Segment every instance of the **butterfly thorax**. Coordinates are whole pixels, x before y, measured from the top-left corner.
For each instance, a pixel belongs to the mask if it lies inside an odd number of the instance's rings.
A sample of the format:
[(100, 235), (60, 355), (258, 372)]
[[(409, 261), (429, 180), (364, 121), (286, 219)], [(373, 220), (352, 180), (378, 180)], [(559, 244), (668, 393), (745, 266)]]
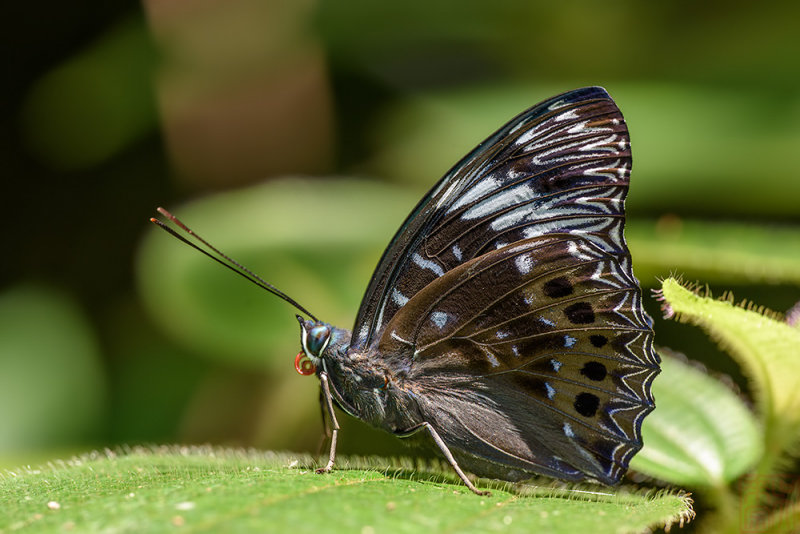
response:
[(393, 433), (401, 433), (414, 426), (421, 420), (413, 392), (406, 387), (404, 378), (405, 372), (391, 365), (393, 360), (378, 358), (368, 350), (364, 352), (350, 348), (351, 331), (331, 327), (331, 341), (321, 355), (321, 364), (318, 368), (318, 373), (323, 371), (327, 374), (332, 395), (337, 404), (345, 411), (377, 427)]

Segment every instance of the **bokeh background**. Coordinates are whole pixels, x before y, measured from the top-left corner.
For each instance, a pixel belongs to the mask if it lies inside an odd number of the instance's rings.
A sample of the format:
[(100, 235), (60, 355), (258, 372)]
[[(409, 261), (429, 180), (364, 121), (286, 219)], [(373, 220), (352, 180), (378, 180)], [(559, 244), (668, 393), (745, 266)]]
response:
[[(647, 292), (673, 271), (784, 313), (800, 299), (797, 261), (800, 237), (800, 39), (796, 36), (800, 3), (647, 2), (412, 1), (392, 3), (366, 1), (170, 0), (11, 3), (2, 16), (4, 83), (0, 84), (2, 211), (0, 278), (0, 466), (34, 462), (95, 448), (142, 443), (209, 443), (316, 452), (321, 432), (316, 381), (292, 370), (300, 339), (292, 308), (185, 247), (147, 223), (159, 204), (173, 210), (204, 236), (333, 324), (350, 327), (375, 263), (397, 227), (424, 192), (465, 153), (516, 113), (554, 94), (585, 85), (604, 85), (618, 102), (630, 125), (634, 155), (628, 231), (637, 274)], [(695, 328), (661, 320), (657, 301), (647, 297), (646, 307), (657, 319), (657, 340), (744, 384), (735, 365)], [(408, 453), (393, 440), (343, 416), (340, 450), (345, 453)]]

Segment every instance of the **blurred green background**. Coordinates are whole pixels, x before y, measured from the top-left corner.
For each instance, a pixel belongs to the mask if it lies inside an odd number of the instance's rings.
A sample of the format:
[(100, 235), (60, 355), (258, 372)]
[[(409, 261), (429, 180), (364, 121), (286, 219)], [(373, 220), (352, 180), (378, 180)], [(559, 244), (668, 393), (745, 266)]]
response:
[[(515, 114), (551, 95), (585, 85), (606, 86), (628, 119), (634, 154), (628, 232), (637, 274), (648, 294), (659, 278), (676, 272), (783, 312), (800, 299), (800, 77), (797, 3), (595, 2), (452, 1), (422, 2), (207, 0), (86, 1), (7, 5), (2, 19), (6, 76), (2, 85), (2, 261), (0, 265), (0, 465), (30, 463), (91, 448), (140, 443), (214, 443), (315, 452), (321, 435), (316, 381), (295, 374), (292, 361), (300, 346), (293, 309), (153, 228), (147, 221), (159, 204), (171, 209), (208, 239), (332, 323), (349, 328), (373, 268), (390, 237), (422, 194), (465, 153)], [(657, 340), (741, 381), (736, 366), (696, 329), (661, 320), (657, 302), (648, 296), (645, 304), (656, 320)], [(342, 416), (341, 453), (404, 452), (392, 439)]]

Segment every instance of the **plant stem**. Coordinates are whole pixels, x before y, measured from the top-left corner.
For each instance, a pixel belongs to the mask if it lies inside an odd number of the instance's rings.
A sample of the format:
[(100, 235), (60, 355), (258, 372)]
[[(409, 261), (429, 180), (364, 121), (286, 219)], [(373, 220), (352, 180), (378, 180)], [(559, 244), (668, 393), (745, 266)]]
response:
[(763, 513), (763, 504), (766, 491), (770, 484), (770, 478), (775, 472), (776, 463), (785, 449), (784, 433), (775, 418), (765, 416), (764, 451), (762, 457), (754, 470), (747, 478), (742, 488), (741, 497), (741, 507), (743, 526), (754, 525), (760, 520)]
[(703, 522), (705, 527), (709, 532), (715, 532), (721, 534), (738, 534), (741, 530), (741, 517), (739, 500), (735, 494), (731, 491), (731, 487), (724, 483), (715, 486), (709, 487), (705, 495), (709, 500), (714, 509), (713, 517)]

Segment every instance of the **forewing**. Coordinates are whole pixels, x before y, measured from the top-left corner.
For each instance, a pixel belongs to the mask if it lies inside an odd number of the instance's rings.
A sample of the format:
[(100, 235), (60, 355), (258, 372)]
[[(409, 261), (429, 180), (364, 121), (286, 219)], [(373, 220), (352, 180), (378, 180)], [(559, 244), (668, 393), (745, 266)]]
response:
[(370, 346), (382, 335), (386, 325), (407, 302), (436, 278), (484, 253), (523, 239), (555, 233), (581, 234), (604, 250), (620, 255), (620, 262), (628, 261), (622, 234), (624, 199), (627, 193), (631, 165), (628, 135), (623, 116), (603, 88), (592, 87), (572, 91), (543, 102), (516, 117), (482, 143), (454, 167), (421, 201), (407, 219), (387, 249), (374, 274), (361, 305), (353, 331), (352, 348), (358, 351)]
[[(654, 406), (649, 386), (658, 372), (658, 356), (653, 352), (651, 323), (641, 308), (641, 291), (626, 262), (585, 235), (553, 234), (526, 239), (483, 255), (452, 269), (417, 293), (389, 322), (376, 350), (385, 358), (394, 360), (431, 424), (443, 417), (455, 419), (437, 427), (446, 443), (466, 455), (483, 461), (471, 464), (474, 471), (495, 464), (568, 478), (588, 476), (613, 484), (626, 471), (629, 459), (641, 448), (641, 422)], [(493, 418), (471, 416), (489, 411)]]

